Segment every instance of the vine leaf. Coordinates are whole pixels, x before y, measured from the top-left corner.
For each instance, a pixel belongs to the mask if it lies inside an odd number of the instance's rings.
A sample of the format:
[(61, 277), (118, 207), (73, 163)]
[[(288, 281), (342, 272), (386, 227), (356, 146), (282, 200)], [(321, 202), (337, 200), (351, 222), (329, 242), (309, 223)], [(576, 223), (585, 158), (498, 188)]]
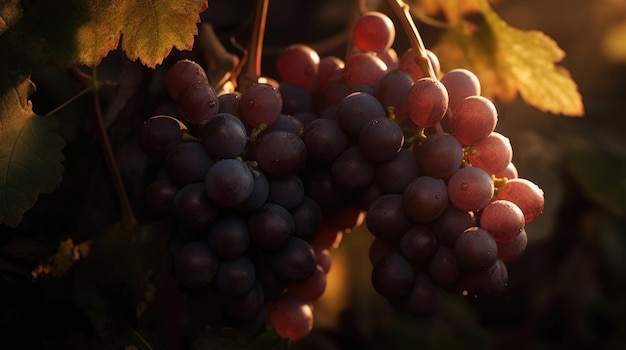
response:
[[(440, 7), (448, 18), (450, 27), (441, 39), (432, 49), (442, 60), (442, 67), (445, 71), (455, 68), (466, 68), (473, 71), (479, 77), (483, 89), (482, 94), (489, 98), (496, 96), (506, 102), (512, 102), (519, 94), (525, 102), (542, 111), (569, 116), (584, 116), (583, 102), (577, 86), (566, 69), (555, 64), (563, 59), (565, 54), (553, 40), (540, 31), (524, 31), (511, 27), (494, 12), (486, 0), (473, 0), (470, 6), (461, 7), (447, 6)], [(455, 0), (440, 0), (439, 3), (444, 5)], [(465, 13), (458, 13), (463, 10), (469, 11)]]
[(24, 212), (31, 208), (37, 200), (39, 193), (48, 193), (57, 188), (61, 181), (63, 153), (61, 151), (65, 144), (64, 139), (49, 130), (53, 125), (52, 119), (35, 115), (32, 109), (31, 103), (27, 98), (34, 89), (31, 80), (3, 70), (0, 74), (0, 224), (5, 224), (14, 227), (20, 222)]
[(141, 63), (151, 68), (161, 63), (173, 48), (188, 50), (192, 48), (200, 19), (199, 13), (208, 7), (208, 0), (46, 0), (38, 8), (38, 20), (34, 22), (38, 33), (46, 39), (46, 48), (52, 61), (65, 66), (84, 64), (91, 67), (97, 66), (108, 53), (120, 46), (130, 60), (135, 61), (139, 59)]

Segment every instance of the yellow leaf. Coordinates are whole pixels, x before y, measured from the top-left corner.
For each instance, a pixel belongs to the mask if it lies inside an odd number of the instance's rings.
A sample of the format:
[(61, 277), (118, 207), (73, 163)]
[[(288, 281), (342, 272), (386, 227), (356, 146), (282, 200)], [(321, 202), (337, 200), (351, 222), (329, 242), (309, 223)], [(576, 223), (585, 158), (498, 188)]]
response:
[(496, 96), (507, 103), (513, 101), (519, 93), (525, 102), (542, 111), (569, 116), (584, 116), (584, 110), (582, 98), (575, 83), (566, 69), (555, 64), (563, 59), (565, 54), (551, 38), (538, 31), (522, 31), (508, 25), (492, 10), (486, 0), (480, 2), (480, 12), (482, 17), (477, 19), (475, 23), (460, 22), (450, 26), (449, 30), (432, 49), (439, 57), (444, 71), (456, 68), (466, 68), (473, 71), (479, 77), (483, 89), (482, 94), (489, 98)]
[(453, 24), (461, 22), (464, 14), (480, 11), (480, 0), (414, 0), (415, 5), (428, 15), (433, 16), (441, 12), (445, 15), (448, 23)]

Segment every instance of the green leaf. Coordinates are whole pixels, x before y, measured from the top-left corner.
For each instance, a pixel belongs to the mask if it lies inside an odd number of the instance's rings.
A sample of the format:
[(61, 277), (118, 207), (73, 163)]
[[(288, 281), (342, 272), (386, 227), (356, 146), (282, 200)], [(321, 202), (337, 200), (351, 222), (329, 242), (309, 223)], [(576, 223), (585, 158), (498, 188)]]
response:
[(584, 110), (582, 98), (575, 83), (565, 68), (554, 64), (564, 59), (565, 54), (551, 38), (539, 31), (523, 31), (511, 27), (492, 10), (486, 0), (479, 2), (480, 11), (469, 16), (474, 20), (452, 21), (449, 29), (439, 42), (432, 49), (441, 58), (443, 71), (458, 68), (466, 68), (474, 72), (480, 80), (483, 88), (482, 94), (489, 98), (496, 96), (506, 102), (512, 102), (518, 94), (529, 104), (542, 111), (569, 116), (584, 116)]
[(24, 212), (34, 205), (40, 193), (48, 193), (57, 188), (60, 183), (63, 170), (62, 163), (63, 155), (61, 151), (65, 144), (62, 138), (50, 131), (54, 120), (35, 115), (32, 109), (31, 103), (28, 99), (34, 88), (31, 81), (13, 71), (0, 70), (0, 222), (14, 227), (20, 222)]
[(580, 185), (584, 193), (592, 200), (598, 204), (608, 209), (614, 214), (620, 216), (626, 214), (626, 159), (624, 158), (609, 154), (587, 151), (582, 151), (571, 154), (567, 159), (567, 164), (568, 168)]
[(34, 23), (37, 31), (46, 41), (46, 49), (53, 61), (62, 65), (69, 66), (77, 64), (83, 64), (93, 67), (97, 66), (108, 53), (117, 48), (120, 43), (128, 58), (134, 61), (138, 59), (145, 65), (153, 68), (162, 62), (172, 49), (191, 50), (197, 30), (197, 24), (200, 20), (199, 14), (209, 6), (206, 0), (45, 0), (39, 4), (38, 18)]

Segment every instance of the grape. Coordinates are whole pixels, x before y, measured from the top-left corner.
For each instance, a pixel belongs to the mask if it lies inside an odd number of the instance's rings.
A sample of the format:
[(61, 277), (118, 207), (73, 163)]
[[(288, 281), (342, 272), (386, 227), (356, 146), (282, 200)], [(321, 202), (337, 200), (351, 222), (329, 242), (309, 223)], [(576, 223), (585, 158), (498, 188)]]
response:
[(329, 249), (320, 246), (314, 245), (313, 248), (315, 252), (318, 265), (318, 266), (322, 268), (324, 272), (328, 273), (330, 270), (332, 263), (332, 259), (331, 254)]
[(294, 235), (305, 240), (309, 241), (314, 237), (316, 229), (321, 225), (323, 219), (322, 214), (322, 210), (317, 202), (308, 196), (304, 196), (304, 197), (300, 204), (290, 212), (294, 220), (295, 228)]
[(300, 86), (282, 83), (278, 88), (280, 94), (282, 99), (282, 113), (290, 115), (300, 112), (312, 112), (315, 110), (314, 105), (313, 96), (306, 90)]
[(486, 98), (481, 96), (471, 96), (464, 99), (458, 103), (456, 108), (452, 113), (450, 123), (450, 133), (454, 135), (463, 145), (474, 145), (484, 140), (494, 131), (498, 118), (497, 110), (492, 102)]
[(339, 188), (353, 192), (364, 189), (372, 182), (374, 175), (374, 167), (370, 162), (363, 154), (357, 146), (353, 146), (346, 149), (333, 163), (331, 169), (332, 178)]
[(332, 162), (336, 158), (348, 147), (348, 140), (337, 121), (330, 119), (317, 119), (310, 122), (305, 129), (302, 138), (306, 146), (310, 158), (314, 161), (323, 164)]
[(496, 174), (505, 170), (512, 160), (512, 147), (509, 139), (501, 134), (493, 131), (486, 139), (474, 145), (468, 155), (469, 162), (474, 166), (483, 169), (489, 174)]
[(459, 209), (465, 211), (473, 211), (483, 209), (491, 200), (494, 194), (494, 187), (492, 179), (485, 171), (479, 168), (470, 166), (458, 169), (449, 179), (448, 184), (448, 196), (451, 202)]
[(310, 277), (303, 281), (290, 284), (288, 288), (288, 294), (297, 298), (304, 301), (312, 301), (319, 298), (324, 293), (326, 286), (326, 273), (322, 267), (318, 265), (313, 273)]
[(377, 51), (376, 54), (386, 65), (388, 71), (397, 69), (398, 67), (399, 58), (397, 53), (393, 48), (389, 48), (389, 49), (381, 51)]
[(525, 229), (522, 229), (520, 233), (514, 238), (508, 241), (496, 241), (498, 248), (498, 258), (504, 261), (510, 261), (519, 258), (523, 254), (527, 247), (528, 239)]
[(315, 253), (311, 245), (307, 242), (297, 237), (293, 237), (288, 240), (286, 244), (276, 251), (270, 257), (270, 265), (273, 271), (275, 271), (279, 277), (289, 282), (299, 282), (308, 279), (316, 271), (317, 263)]
[(403, 199), (402, 195), (396, 194), (387, 194), (373, 201), (368, 210), (368, 214), (365, 219), (368, 229), (374, 236), (390, 240), (398, 240), (414, 225), (403, 209)]
[(304, 198), (304, 186), (302, 180), (296, 174), (291, 176), (278, 177), (272, 176), (268, 177), (269, 191), (267, 202), (278, 204), (288, 210), (292, 210), (301, 204)]
[(456, 109), (458, 104), (467, 97), (472, 96), (477, 96), (481, 94), (481, 88), (480, 83), (476, 75), (472, 72), (466, 69), (459, 68), (449, 71), (442, 76), (440, 81), (445, 86), (449, 96), (449, 108), (452, 110)]
[(521, 178), (508, 180), (507, 182), (498, 192), (497, 199), (507, 200), (513, 202), (521, 209), (524, 214), (525, 223), (527, 224), (535, 220), (543, 212), (544, 204), (544, 193), (538, 186), (529, 180)]
[(465, 288), (463, 292), (464, 295), (472, 295), (476, 297), (480, 296), (495, 297), (503, 294), (506, 289), (508, 281), (508, 271), (503, 261), (498, 259), (492, 264), (488, 268), (469, 272), (464, 276), (462, 286)]
[(342, 75), (342, 79), (348, 87), (352, 88), (360, 84), (368, 85), (372, 87), (376, 86), (377, 82), (384, 74), (387, 69), (386, 64), (378, 57), (375, 54), (367, 52), (360, 53), (356, 53), (347, 58)]
[(237, 115), (239, 111), (239, 105), (241, 97), (241, 93), (237, 91), (229, 93), (224, 93), (218, 96), (219, 104), (219, 108), (218, 113), (226, 113), (234, 115)]
[(199, 81), (194, 81), (184, 90), (180, 94), (176, 104), (183, 119), (191, 124), (195, 125), (199, 124), (203, 121), (209, 119), (219, 111), (219, 100), (215, 91), (207, 82)]
[(413, 315), (418, 316), (427, 316), (433, 314), (438, 306), (439, 302), (439, 291), (427, 273), (418, 273), (415, 274), (413, 286), (406, 300), (404, 300), (403, 305), (404, 309)]
[(386, 50), (390, 48), (395, 38), (395, 28), (393, 23), (389, 17), (383, 13), (375, 11), (370, 11), (362, 14), (357, 20), (352, 29), (352, 42), (355, 47), (362, 51), (371, 51), (378, 52)]
[(506, 168), (501, 171), (494, 174), (495, 178), (502, 178), (513, 179), (518, 178), (518, 171), (516, 167), (513, 162), (510, 162), (507, 166)]
[(409, 74), (404, 71), (398, 69), (394, 69), (386, 72), (380, 79), (375, 87), (374, 95), (385, 108), (393, 107), (395, 116), (404, 115), (407, 111), (408, 99), (409, 90), (413, 84), (413, 80)]
[[(408, 73), (415, 82), (427, 76), (416, 62), (415, 52), (412, 48), (407, 49), (400, 58), (397, 68)], [(438, 76), (440, 72), (440, 64), (437, 56), (430, 50), (426, 49), (426, 55), (430, 62), (436, 76)]]
[(296, 341), (304, 337), (309, 334), (313, 327), (313, 314), (312, 307), (309, 303), (290, 296), (286, 296), (277, 301), (274, 305), (269, 314), (269, 321), (276, 332), (281, 338), (288, 339)]
[(483, 210), (480, 217), (480, 227), (488, 231), (494, 238), (497, 242), (504, 241), (509, 241), (517, 237), (524, 227), (525, 221), (523, 213), (519, 207), (512, 202), (505, 200), (495, 200), (488, 204)]
[[(303, 128), (307, 126), (310, 122), (319, 118), (318, 114), (314, 112), (299, 112), (292, 115), (293, 119), (297, 119), (303, 127)], [(302, 137), (304, 128), (301, 135)]]
[(384, 108), (376, 98), (369, 94), (361, 92), (354, 92), (344, 98), (340, 103), (337, 111), (339, 124), (349, 138), (357, 140), (362, 129), (369, 122), (386, 116)]
[(450, 246), (454, 245), (459, 235), (468, 228), (476, 225), (476, 219), (473, 212), (461, 210), (450, 204), (445, 210), (433, 223), (433, 229), (439, 243)]
[(430, 227), (424, 224), (417, 224), (403, 234), (400, 240), (399, 247), (400, 252), (406, 259), (412, 263), (424, 263), (430, 260), (437, 250), (437, 242), (434, 233)]
[(199, 241), (194, 241), (184, 245), (177, 251), (173, 257), (173, 267), (174, 273), (179, 283), (185, 287), (190, 288), (202, 288), (208, 286), (210, 282), (214, 279), (217, 273), (219, 263), (217, 257), (211, 252), (206, 243)]
[(180, 187), (172, 182), (168, 177), (157, 179), (150, 183), (146, 188), (145, 198), (148, 208), (153, 212), (160, 215), (166, 215), (172, 208), (174, 199)]
[(192, 183), (183, 187), (177, 192), (172, 205), (172, 210), (177, 221), (187, 229), (193, 232), (198, 232), (206, 230), (217, 215), (218, 208), (209, 200), (206, 194), (203, 183)]
[(250, 291), (253, 288), (256, 281), (255, 268), (251, 260), (246, 256), (244, 255), (236, 258), (223, 260), (219, 261), (219, 268), (216, 277), (215, 277), (217, 289), (222, 293), (228, 295), (243, 295)]
[(395, 122), (388, 118), (384, 117), (375, 119), (366, 124), (362, 129), (359, 136), (359, 147), (365, 157), (375, 163), (384, 162), (392, 159), (401, 150), (404, 143), (404, 136), (401, 127)]
[(265, 249), (278, 249), (284, 246), (294, 234), (295, 228), (294, 220), (290, 213), (286, 209), (279, 205), (271, 203), (266, 203), (249, 217), (249, 223), (250, 237), (254, 243)]
[(403, 201), (404, 209), (412, 219), (418, 222), (428, 222), (435, 219), (446, 209), (448, 202), (448, 195), (446, 185), (442, 180), (427, 176), (420, 176), (409, 183), (403, 193)]
[(274, 87), (268, 84), (262, 83), (254, 83), (243, 92), (239, 103), (241, 116), (245, 122), (252, 127), (256, 127), (260, 124), (270, 125), (276, 121), (282, 110), (282, 98), (278, 90)]
[(184, 59), (175, 63), (166, 71), (165, 84), (167, 92), (174, 101), (178, 100), (180, 95), (186, 90), (188, 86), (194, 82), (199, 82), (208, 83), (208, 78), (203, 68), (197, 63), (191, 60)]
[(203, 181), (207, 174), (214, 164), (212, 159), (201, 144), (196, 142), (182, 142), (169, 152), (165, 165), (168, 177), (175, 183), (180, 185), (184, 185), (195, 182)]
[(152, 117), (145, 121), (139, 132), (138, 139), (138, 145), (143, 153), (151, 159), (160, 160), (165, 160), (169, 152), (176, 146), (181, 143), (183, 132), (187, 132), (187, 127), (176, 118), (164, 115), (158, 115)]
[(333, 180), (332, 174), (325, 169), (314, 169), (310, 173), (304, 174), (303, 182), (305, 185), (305, 195), (309, 196), (315, 200), (322, 207), (324, 212), (329, 212), (341, 208), (348, 200), (343, 191), (337, 187), (336, 183)]
[(375, 180), (383, 193), (395, 193), (402, 194), (409, 183), (414, 179), (420, 175), (417, 164), (411, 151), (407, 149), (403, 148), (391, 159), (385, 162), (377, 164), (375, 170)]
[(393, 252), (377, 261), (373, 268), (371, 278), (372, 285), (377, 292), (381, 295), (388, 298), (395, 298), (405, 296), (410, 292), (414, 281), (414, 271), (411, 265), (402, 255), (397, 252)]
[(254, 186), (254, 178), (248, 167), (241, 161), (234, 159), (224, 159), (214, 164), (208, 172), (205, 179), (205, 189), (208, 196), (212, 202), (222, 207), (232, 207), (240, 205), (250, 197)]
[[(327, 83), (327, 85), (323, 90), (318, 93), (316, 100), (316, 106), (318, 111), (320, 111), (321, 117), (325, 114), (333, 110), (330, 108), (336, 108), (338, 103), (339, 103), (347, 96), (352, 93), (351, 88), (342, 80), (334, 80)], [(328, 114), (332, 115), (333, 113)]]
[(217, 159), (230, 158), (234, 158), (241, 154), (245, 148), (247, 141), (247, 132), (244, 125), (235, 115), (224, 113), (219, 113), (201, 124), (200, 135), (204, 146), (208, 154)]
[(463, 148), (459, 141), (453, 135), (446, 133), (435, 133), (430, 135), (414, 149), (415, 157), (421, 170), (422, 174), (441, 179), (447, 179), (456, 171), (460, 168), (463, 160)]
[(369, 258), (370, 262), (373, 266), (384, 257), (398, 250), (398, 243), (390, 241), (388, 239), (377, 237), (376, 236), (370, 245), (369, 252)]
[(298, 137), (302, 137), (304, 132), (304, 125), (301, 121), (294, 117), (290, 115), (284, 114), (280, 114), (277, 120), (273, 124), (269, 126), (259, 134), (260, 138), (269, 133), (275, 131), (286, 131), (298, 136)]
[(465, 270), (471, 271), (475, 271), (486, 268), (493, 264), (497, 258), (498, 254), (497, 249), (497, 244), (492, 235), (487, 231), (478, 227), (470, 227), (460, 234), (455, 243), (454, 248), (456, 257), (460, 267)]
[(428, 272), (433, 282), (439, 286), (446, 287), (450, 286), (455, 282), (459, 280), (461, 275), (461, 270), (458, 262), (456, 258), (454, 248), (446, 245), (439, 245), (435, 254), (428, 265)]
[(250, 243), (249, 230), (246, 220), (239, 216), (231, 215), (218, 217), (211, 225), (207, 235), (207, 242), (212, 251), (219, 257), (225, 259), (235, 258), (244, 254), (247, 250)]
[(333, 81), (337, 81), (341, 80), (342, 71), (345, 65), (343, 60), (335, 56), (325, 56), (320, 58), (320, 61), (318, 67), (318, 83), (317, 81), (318, 88), (318, 92), (326, 89), (328, 84)]
[(407, 108), (410, 119), (417, 125), (421, 127), (426, 128), (433, 126), (440, 122), (446, 112), (448, 105), (448, 95), (443, 84), (434, 78), (423, 78), (416, 81), (409, 90)]
[(310, 93), (314, 93), (317, 88), (317, 78), (320, 62), (320, 58), (317, 52), (310, 47), (302, 44), (293, 44), (284, 49), (279, 55), (276, 61), (277, 72), (280, 78), (284, 83), (291, 84), (298, 86)]
[(278, 176), (290, 176), (295, 175), (306, 166), (307, 156), (307, 149), (303, 140), (295, 134), (285, 131), (275, 131), (267, 134), (262, 137), (257, 146), (256, 157), (260, 168), (268, 174)]
[(226, 314), (235, 321), (251, 321), (255, 319), (263, 309), (265, 302), (265, 295), (263, 287), (260, 282), (256, 282), (253, 287), (248, 292), (241, 296), (235, 295), (226, 295), (223, 301)]

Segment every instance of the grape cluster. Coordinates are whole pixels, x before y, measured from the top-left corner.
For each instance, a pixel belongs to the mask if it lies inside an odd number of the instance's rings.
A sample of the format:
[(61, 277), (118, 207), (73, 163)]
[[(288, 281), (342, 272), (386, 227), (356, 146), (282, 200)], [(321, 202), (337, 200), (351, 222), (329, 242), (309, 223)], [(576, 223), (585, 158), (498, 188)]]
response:
[(163, 165), (159, 176), (146, 188), (146, 203), (155, 213), (171, 216), (177, 227), (171, 246), (174, 273), (183, 288), (219, 296), (221, 324), (249, 327), (270, 323), (281, 337), (297, 340), (308, 334), (313, 325), (312, 302), (323, 294), (331, 261), (330, 251), (338, 246), (343, 235), (365, 222), (374, 239), (370, 249), (373, 288), (398, 308), (420, 316), (434, 312), (441, 289), (467, 295), (498, 295), (505, 289), (508, 276), (505, 262), (521, 256), (527, 244), (525, 225), (538, 217), (543, 209), (543, 192), (529, 180), (519, 178), (513, 162), (510, 140), (496, 131), (497, 112), (493, 103), (480, 95), (480, 84), (474, 73), (461, 68), (441, 74), (437, 57), (426, 50), (435, 77), (419, 68), (413, 48), (399, 57), (392, 47), (396, 31), (390, 18), (380, 12), (367, 12), (355, 23), (352, 34), (353, 51), (344, 60), (333, 56), (320, 57), (311, 47), (297, 43), (286, 48), (275, 61), (280, 83), (254, 83), (242, 91), (216, 94), (201, 66), (190, 60), (180, 60), (167, 70), (166, 88), (176, 108), (174, 113), (159, 113), (145, 122), (138, 143), (145, 154)]

